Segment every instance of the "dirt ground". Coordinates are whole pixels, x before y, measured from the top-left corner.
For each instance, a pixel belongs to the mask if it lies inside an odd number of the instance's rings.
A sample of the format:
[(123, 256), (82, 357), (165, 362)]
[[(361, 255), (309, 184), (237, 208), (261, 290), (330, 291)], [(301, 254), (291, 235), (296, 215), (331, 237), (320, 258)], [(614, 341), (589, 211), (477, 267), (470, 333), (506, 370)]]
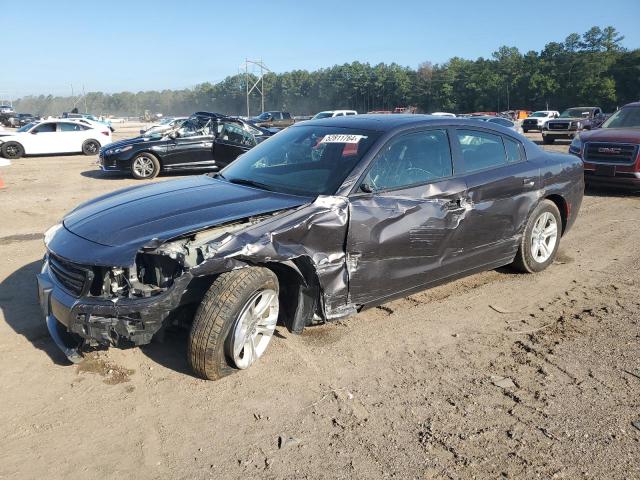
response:
[[(266, 356), (249, 370), (213, 383), (192, 377), (185, 359), (185, 336), (178, 335), (141, 349), (99, 351), (77, 367), (68, 363), (49, 338), (36, 300), (35, 276), (44, 250), (41, 234), (79, 202), (139, 182), (101, 174), (90, 156), (24, 158), (0, 170), (6, 186), (0, 193), (0, 479), (73, 478), (201, 479), (218, 478), (316, 479), (507, 478), (625, 479), (640, 478), (640, 247), (640, 195), (621, 195), (610, 192), (587, 192), (577, 223), (562, 241), (558, 261), (542, 274), (524, 276), (505, 269), (487, 272), (372, 309), (347, 320), (310, 328), (298, 337), (279, 327)], [(116, 138), (129, 135), (135, 130), (118, 128)], [(552, 148), (566, 152), (567, 142)]]

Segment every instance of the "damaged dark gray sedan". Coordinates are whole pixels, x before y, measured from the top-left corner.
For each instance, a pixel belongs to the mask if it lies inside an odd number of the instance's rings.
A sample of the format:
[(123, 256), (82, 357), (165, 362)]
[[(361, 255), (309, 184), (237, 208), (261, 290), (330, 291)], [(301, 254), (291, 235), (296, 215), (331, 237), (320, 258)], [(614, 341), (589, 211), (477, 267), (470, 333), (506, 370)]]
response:
[(499, 126), (458, 119), (417, 115), (359, 116), (310, 121), (286, 129), (244, 154), (220, 173), (130, 188), (92, 200), (75, 209), (44, 235), (47, 251), (38, 282), (40, 300), (51, 336), (73, 362), (81, 358), (84, 345), (141, 346), (172, 325), (189, 326), (188, 360), (197, 376), (213, 380), (253, 364), (264, 354), (278, 322), (295, 333), (314, 323), (343, 318), (365, 309), (460, 277), (510, 264), (525, 272), (539, 272), (553, 262), (561, 237), (574, 223), (583, 198), (583, 162), (575, 156), (548, 153), (513, 131)]

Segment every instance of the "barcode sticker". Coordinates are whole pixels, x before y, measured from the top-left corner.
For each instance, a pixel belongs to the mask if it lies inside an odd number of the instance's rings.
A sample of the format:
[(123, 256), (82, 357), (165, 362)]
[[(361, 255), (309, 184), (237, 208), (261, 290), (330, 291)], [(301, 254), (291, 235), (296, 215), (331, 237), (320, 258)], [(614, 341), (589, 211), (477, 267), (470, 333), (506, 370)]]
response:
[(336, 134), (332, 134), (328, 135), (325, 135), (323, 139), (318, 143), (331, 143), (354, 144), (358, 144), (360, 140), (368, 138), (366, 137), (368, 136), (360, 135)]

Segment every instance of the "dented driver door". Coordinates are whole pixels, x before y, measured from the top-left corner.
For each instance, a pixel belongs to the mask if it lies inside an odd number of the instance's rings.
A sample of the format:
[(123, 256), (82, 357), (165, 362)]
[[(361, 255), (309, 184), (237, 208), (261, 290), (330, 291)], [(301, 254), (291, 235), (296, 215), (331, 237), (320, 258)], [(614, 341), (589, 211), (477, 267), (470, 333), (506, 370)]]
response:
[(466, 198), (466, 184), (464, 179), (454, 176), (447, 132), (443, 129), (402, 135), (387, 144), (373, 162), (358, 191), (350, 196), (350, 216), (347, 243), (347, 263), (349, 275), (349, 302), (364, 305), (380, 302), (394, 296), (422, 289), (463, 269), (461, 258), (464, 218), (471, 207)]

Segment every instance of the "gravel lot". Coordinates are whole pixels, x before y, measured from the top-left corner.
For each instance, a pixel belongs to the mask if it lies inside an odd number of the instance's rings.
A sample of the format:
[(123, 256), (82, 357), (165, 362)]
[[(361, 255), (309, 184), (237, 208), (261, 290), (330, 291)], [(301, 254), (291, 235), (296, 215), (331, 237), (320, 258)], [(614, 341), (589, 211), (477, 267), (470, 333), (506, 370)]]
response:
[[(2, 218), (0, 229), (0, 478), (163, 478), (194, 479), (225, 478), (558, 478), (621, 479), (640, 478), (640, 273), (640, 195), (619, 195), (612, 192), (587, 192), (577, 224), (562, 241), (558, 261), (542, 274), (524, 276), (505, 269), (483, 273), (364, 312), (348, 320), (311, 328), (296, 337), (280, 326), (266, 356), (252, 369), (213, 383), (191, 377), (185, 358), (185, 336), (179, 335), (141, 349), (103, 351), (92, 355), (80, 366), (70, 366), (49, 339), (37, 304), (34, 277), (44, 250), (41, 234), (80, 201), (140, 182), (101, 174), (90, 156), (24, 158), (0, 170), (6, 188), (0, 192)], [(116, 127), (115, 139), (132, 135), (136, 128)], [(566, 152), (568, 141), (551, 148)]]

